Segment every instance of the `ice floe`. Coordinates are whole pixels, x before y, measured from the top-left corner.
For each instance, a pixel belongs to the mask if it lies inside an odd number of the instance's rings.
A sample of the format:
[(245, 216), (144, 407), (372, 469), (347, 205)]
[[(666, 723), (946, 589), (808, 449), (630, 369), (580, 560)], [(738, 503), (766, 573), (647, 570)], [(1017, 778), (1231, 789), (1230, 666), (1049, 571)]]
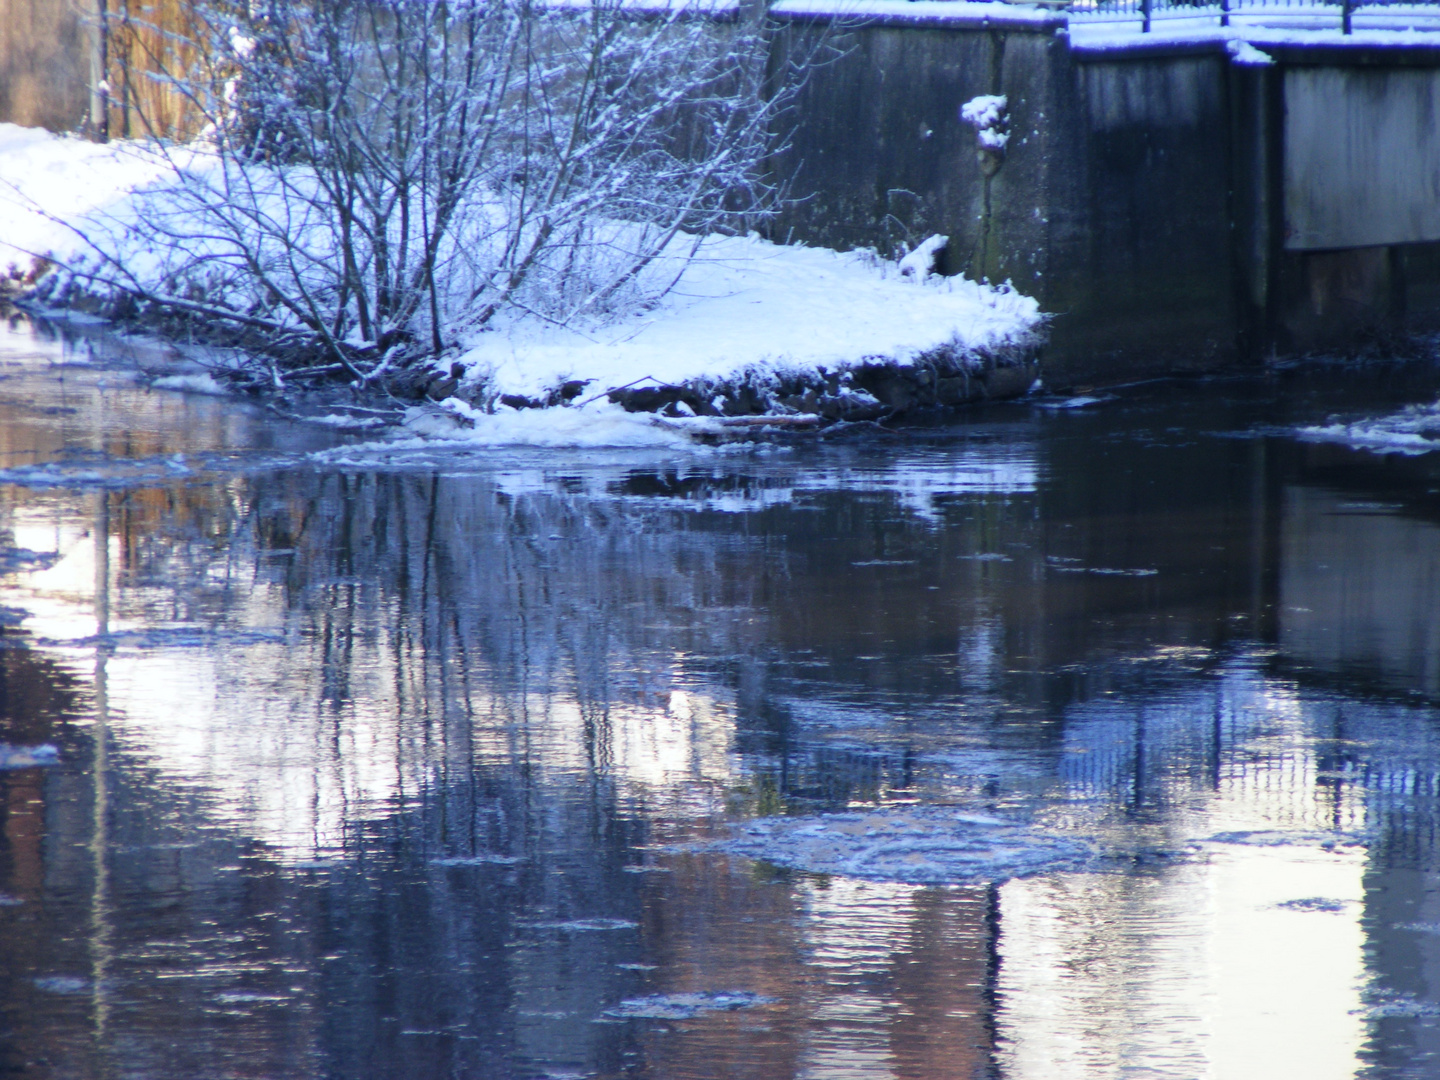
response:
[(505, 866), (519, 864), (525, 860), (521, 857), (486, 852), (468, 856), (441, 857), (430, 860), (431, 865), (443, 867), (457, 867), (491, 865), (500, 865)]
[(804, 871), (921, 885), (1003, 880), (1050, 870), (1080, 867), (1094, 855), (1091, 845), (1083, 839), (1050, 835), (1017, 823), (940, 807), (907, 807), (903, 809), (756, 819), (737, 828), (735, 838), (717, 844), (717, 849)]
[(1363, 838), (1352, 834), (1340, 833), (1276, 830), (1223, 831), (1206, 838), (1204, 842), (1265, 847), (1300, 846), (1318, 847), (1326, 849), (1364, 844)]
[(586, 918), (564, 921), (547, 921), (530, 923), (528, 927), (535, 929), (569, 931), (604, 931), (636, 929), (639, 925), (632, 921), (622, 919), (600, 917), (602, 918)]
[(618, 1018), (639, 1018), (676, 1020), (692, 1018), (704, 1012), (717, 1011), (731, 1011), (771, 1003), (775, 999), (749, 992), (729, 991), (717, 992), (658, 994), (625, 1000), (604, 1012), (606, 1016)]
[(1418, 455), (1440, 449), (1440, 402), (1427, 405), (1412, 405), (1388, 415), (1300, 428), (1297, 433), (1304, 441), (1338, 443), (1356, 448), (1382, 453), (1397, 453), (1405, 455)]
[(54, 745), (46, 744), (29, 746), (0, 743), (0, 770), (17, 769), (57, 764), (59, 758), (59, 751)]

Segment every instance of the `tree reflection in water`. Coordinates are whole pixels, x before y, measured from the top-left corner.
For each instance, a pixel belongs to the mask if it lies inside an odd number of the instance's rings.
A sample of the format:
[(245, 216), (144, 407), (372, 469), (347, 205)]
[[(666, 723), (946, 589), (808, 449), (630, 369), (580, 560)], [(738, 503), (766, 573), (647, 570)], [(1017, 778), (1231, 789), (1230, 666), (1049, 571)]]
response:
[[(1194, 431), (1243, 426), (1275, 403), (1196, 389), (1101, 416), (982, 421), (898, 448), (868, 444), (653, 467), (508, 459), (442, 469), (218, 468), (103, 490), (0, 488), (0, 524), (10, 547), (60, 556), (8, 575), (0, 601), (27, 616), (0, 649), (0, 742), (58, 745), (61, 765), (0, 772), (0, 956), (4, 1070), (31, 1076), (989, 1076), (1234, 1075), (1243, 1061), (1274, 1075), (1409, 1075), (1430, 1060), (1440, 1005), (1434, 846), (1440, 746), (1434, 727), (1440, 534), (1424, 497), (1439, 465), (1387, 462), (1277, 439), (1195, 439)], [(961, 804), (1096, 838), (1112, 859), (1098, 872), (933, 888), (817, 877), (702, 850), (735, 819), (907, 801)], [(606, 1015), (625, 1000), (732, 990), (771, 1000), (672, 1019)], [(149, 460), (168, 453), (168, 421), (155, 421)]]

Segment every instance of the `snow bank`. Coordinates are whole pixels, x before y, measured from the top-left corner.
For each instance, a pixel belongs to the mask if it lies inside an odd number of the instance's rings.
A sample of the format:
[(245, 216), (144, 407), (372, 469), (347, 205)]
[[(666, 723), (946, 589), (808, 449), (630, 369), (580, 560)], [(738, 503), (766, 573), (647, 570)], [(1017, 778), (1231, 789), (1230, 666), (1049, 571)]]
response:
[(0, 268), (15, 277), (14, 271), (29, 272), (34, 254), (52, 253), (62, 257), (79, 252), (84, 246), (73, 229), (123, 211), (132, 192), (156, 181), (168, 172), (164, 163), (135, 144), (116, 141), (103, 146), (70, 136), (57, 136), (46, 131), (0, 122)]
[(702, 241), (688, 265), (677, 264), (677, 286), (653, 308), (604, 329), (566, 329), (531, 319), (510, 319), (470, 340), (461, 359), (471, 383), (483, 379), (494, 393), (538, 398), (570, 380), (590, 380), (586, 394), (647, 382), (672, 385), (700, 380), (725, 381), (749, 372), (781, 376), (800, 370), (847, 367), (877, 361), (908, 365), (943, 346), (978, 355), (1023, 342), (1036, 333), (1041, 321), (1036, 301), (1012, 291), (954, 278), (929, 278), (920, 283), (870, 252), (840, 253), (824, 249), (777, 245), (755, 237), (712, 237)]
[[(908, 389), (906, 401), (944, 404), (1023, 392), (1034, 376), (983, 383), (996, 357), (1030, 359), (1043, 323), (1036, 301), (1012, 290), (917, 272), (917, 260), (933, 261), (945, 238), (933, 237), (911, 261), (898, 266), (873, 254), (773, 244), (756, 236), (679, 237), (646, 272), (675, 286), (649, 307), (603, 321), (562, 326), (531, 314), (510, 311), (461, 342), (458, 365), (436, 372), (435, 384), (456, 373), (456, 384), (431, 397), (453, 397), (442, 408), (415, 410), (407, 424), (409, 436), (460, 440), (473, 445), (628, 446), (671, 445), (720, 430), (695, 416), (817, 411), (833, 419), (866, 419), (902, 409), (847, 372), (930, 366), (929, 399)], [(65, 263), (97, 262), (79, 233), (116, 238), (120, 260), (137, 276), (169, 274), (176, 253), (136, 248), (138, 233), (126, 230), (140, 199), (164, 199), (167, 174), (184, 152), (190, 171), (207, 169), (204, 152), (172, 151), (170, 162), (134, 144), (101, 145), (0, 124), (0, 270), (12, 265), (13, 282), (34, 273), (33, 256), (48, 254)], [(630, 416), (610, 403), (636, 408), (634, 387), (688, 387), (686, 401), (665, 401), (667, 420)], [(745, 387), (745, 401), (714, 405), (711, 396), (723, 387)], [(778, 402), (807, 391), (824, 406)], [(174, 387), (203, 393), (219, 388), (171, 381)], [(942, 376), (964, 384), (934, 390)], [(603, 400), (613, 391), (629, 391), (631, 398)], [(506, 408), (512, 406), (565, 404), (566, 408)], [(176, 237), (195, 231), (174, 222)]]

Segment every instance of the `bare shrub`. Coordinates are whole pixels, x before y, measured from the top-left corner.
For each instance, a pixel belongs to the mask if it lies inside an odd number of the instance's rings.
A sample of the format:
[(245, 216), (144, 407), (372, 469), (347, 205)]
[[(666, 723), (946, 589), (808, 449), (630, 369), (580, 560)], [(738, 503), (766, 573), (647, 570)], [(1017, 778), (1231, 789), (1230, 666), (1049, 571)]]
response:
[(181, 70), (157, 61), (158, 76), (204, 121), (201, 139), (185, 144), (154, 140), (170, 166), (167, 179), (142, 198), (121, 246), (93, 242), (101, 269), (89, 271), (156, 309), (259, 330), (361, 378), (372, 378), (406, 359), (443, 352), (457, 335), (515, 315), (575, 326), (658, 296), (672, 284), (695, 235), (752, 228), (775, 210), (778, 194), (762, 167), (801, 70), (766, 74), (765, 17), (731, 6), (681, 0), (258, 0), (249, 4), (202, 0), (173, 55), (195, 58)]

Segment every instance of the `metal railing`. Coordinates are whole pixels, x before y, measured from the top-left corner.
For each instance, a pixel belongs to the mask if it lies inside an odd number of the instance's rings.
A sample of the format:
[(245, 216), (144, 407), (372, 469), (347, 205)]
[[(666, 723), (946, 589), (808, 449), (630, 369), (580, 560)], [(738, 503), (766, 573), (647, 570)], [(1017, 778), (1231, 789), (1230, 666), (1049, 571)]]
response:
[(1218, 19), (1219, 26), (1230, 26), (1235, 18), (1244, 17), (1245, 21), (1263, 24), (1270, 19), (1282, 20), (1279, 25), (1309, 24), (1318, 29), (1337, 20), (1344, 34), (1352, 33), (1357, 12), (1364, 10), (1378, 24), (1410, 26), (1416, 16), (1433, 25), (1425, 27), (1440, 30), (1440, 0), (1271, 0), (1077, 0), (1066, 8), (1071, 21), (1090, 22), (1109, 21), (1122, 22), (1139, 21), (1141, 32), (1150, 32), (1157, 20)]

